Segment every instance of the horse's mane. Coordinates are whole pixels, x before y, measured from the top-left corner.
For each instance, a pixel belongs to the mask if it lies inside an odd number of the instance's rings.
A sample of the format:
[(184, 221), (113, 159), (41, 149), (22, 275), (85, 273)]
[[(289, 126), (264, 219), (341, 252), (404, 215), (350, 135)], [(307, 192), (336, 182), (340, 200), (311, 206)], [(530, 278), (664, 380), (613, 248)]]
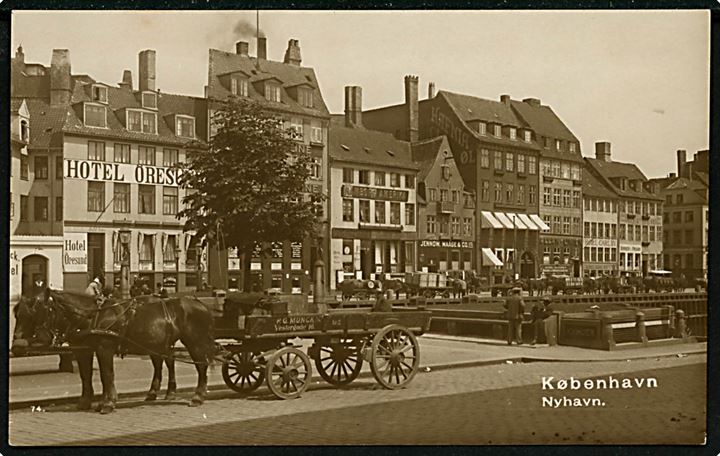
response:
[(55, 295), (61, 299), (61, 304), (68, 305), (75, 308), (74, 303), (82, 303), (83, 307), (96, 308), (96, 302), (95, 298), (84, 293), (79, 291), (63, 290), (48, 289), (52, 295), (50, 296)]

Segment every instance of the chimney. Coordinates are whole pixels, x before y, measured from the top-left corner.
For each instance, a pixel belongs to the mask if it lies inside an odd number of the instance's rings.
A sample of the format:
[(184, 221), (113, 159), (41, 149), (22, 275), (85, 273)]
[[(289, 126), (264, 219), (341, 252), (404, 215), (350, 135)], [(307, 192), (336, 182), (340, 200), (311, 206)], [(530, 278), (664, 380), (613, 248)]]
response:
[(131, 70), (124, 70), (122, 78), (122, 80), (118, 85), (122, 88), (132, 91), (133, 89), (132, 73)]
[(235, 45), (236, 54), (238, 55), (245, 56), (245, 57), (249, 56), (249, 43), (244, 41), (237, 41)]
[(527, 98), (522, 101), (534, 107), (540, 107), (541, 105), (541, 101), (540, 99), (532, 98)]
[(19, 46), (16, 51), (15, 56), (15, 58), (19, 63), (24, 64), (25, 60), (24, 52), (22, 46)]
[(156, 91), (156, 73), (155, 68), (156, 58), (156, 54), (155, 50), (144, 50), (139, 53), (139, 91)]
[(298, 39), (290, 39), (288, 42), (288, 46), (285, 53), (284, 59), (284, 63), (293, 65), (300, 66), (301, 62), (301, 53)]
[(71, 99), (71, 65), (69, 55), (69, 50), (65, 49), (53, 49), (50, 72), (50, 81), (51, 105), (55, 105), (68, 104)]
[(686, 150), (677, 150), (676, 155), (677, 153), (677, 173), (678, 177), (688, 177), (686, 171), (686, 163), (687, 159), (686, 155)]
[(362, 88), (358, 86), (345, 86), (345, 124), (347, 127), (351, 127), (355, 126), (360, 127), (362, 126)]
[(405, 140), (412, 142), (418, 141), (419, 137), (419, 113), (418, 90), (418, 77), (416, 76), (409, 75), (404, 77), (405, 93), (405, 106), (408, 125), (407, 135), (406, 135)]
[[(502, 104), (509, 105), (510, 103), (510, 95), (505, 94), (500, 96), (500, 100)], [(539, 102), (538, 100), (538, 104), (539, 106)]]
[(430, 82), (428, 86), (428, 99), (431, 99), (435, 97), (435, 84), (434, 82)]
[(258, 37), (257, 40), (257, 58), (260, 59), (266, 60), (267, 58), (267, 38), (265, 37)]
[(611, 162), (611, 143), (606, 141), (602, 142), (595, 142), (595, 153), (596, 159), (607, 162)]

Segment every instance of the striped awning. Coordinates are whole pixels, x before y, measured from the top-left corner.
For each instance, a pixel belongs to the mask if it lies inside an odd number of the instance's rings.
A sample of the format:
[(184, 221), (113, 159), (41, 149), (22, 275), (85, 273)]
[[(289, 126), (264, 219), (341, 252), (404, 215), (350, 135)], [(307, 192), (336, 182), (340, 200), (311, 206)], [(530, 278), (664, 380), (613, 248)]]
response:
[(501, 212), (495, 212), (494, 214), (495, 216), (506, 229), (513, 229), (514, 227), (513, 223), (512, 222), (509, 217), (505, 213)]
[(482, 266), (494, 266), (499, 267), (503, 266), (503, 263), (495, 254), (490, 248), (482, 248), (481, 250), (483, 259), (482, 260)]
[(523, 222), (519, 216), (518, 214), (512, 213), (507, 213), (508, 218), (512, 221), (517, 229), (524, 230), (528, 229), (528, 228)]
[(518, 214), (518, 215), (525, 225), (531, 230), (539, 230), (538, 226), (533, 222), (527, 214)]
[(492, 212), (486, 211), (481, 211), (482, 219), (482, 228), (502, 229), (503, 225), (496, 219)]
[(542, 230), (545, 231), (549, 231), (550, 227), (536, 214), (530, 214), (530, 217), (535, 224)]

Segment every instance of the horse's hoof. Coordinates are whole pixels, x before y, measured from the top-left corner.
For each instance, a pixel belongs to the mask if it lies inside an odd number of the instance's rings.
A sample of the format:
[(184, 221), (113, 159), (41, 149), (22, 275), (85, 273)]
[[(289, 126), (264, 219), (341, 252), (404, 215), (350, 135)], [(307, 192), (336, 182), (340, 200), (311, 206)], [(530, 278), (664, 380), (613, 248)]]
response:
[(95, 407), (94, 411), (97, 412), (101, 412), (101, 411), (103, 407), (102, 403), (100, 404), (99, 404)]
[(155, 401), (157, 397), (157, 394), (155, 393), (148, 393), (145, 398), (144, 400), (147, 401)]
[(165, 395), (164, 400), (172, 400), (176, 399), (176, 393), (174, 392), (169, 392)]
[(108, 405), (102, 405), (101, 409), (100, 410), (100, 414), (108, 414), (113, 412), (114, 410), (114, 406)]
[(81, 400), (77, 405), (77, 410), (83, 411), (90, 410), (92, 407), (92, 402), (90, 401)]
[(190, 407), (196, 407), (202, 405), (204, 401), (203, 399), (197, 396), (194, 396), (191, 400), (189, 404)]

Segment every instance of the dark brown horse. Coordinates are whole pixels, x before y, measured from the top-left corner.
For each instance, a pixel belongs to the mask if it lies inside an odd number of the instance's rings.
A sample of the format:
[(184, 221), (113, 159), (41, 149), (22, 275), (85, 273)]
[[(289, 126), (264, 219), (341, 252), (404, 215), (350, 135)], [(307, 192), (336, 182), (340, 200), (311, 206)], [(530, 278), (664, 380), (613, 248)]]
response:
[[(123, 301), (107, 300), (99, 309), (94, 297), (76, 292), (52, 290), (46, 287), (34, 300), (21, 300), (16, 309), (16, 325), (13, 342), (13, 351), (18, 352), (28, 345), (28, 339), (38, 339), (42, 342), (59, 343), (65, 340), (69, 343), (77, 361), (82, 384), (82, 394), (77, 407), (82, 410), (90, 409), (93, 397), (92, 373), (93, 355), (97, 356), (103, 390), (102, 401), (98, 409), (102, 413), (109, 413), (114, 410), (117, 397), (114, 381), (114, 356), (122, 349), (132, 353), (149, 354), (154, 365), (154, 373), (147, 399), (155, 399), (161, 383), (163, 359), (173, 361), (173, 345), (180, 340), (189, 352), (198, 373), (198, 382), (190, 406), (202, 405), (207, 388), (207, 368), (216, 352), (213, 334), (213, 321), (211, 313), (201, 302), (190, 297), (163, 299), (151, 296), (145, 296)], [(174, 366), (169, 362), (171, 380), (174, 380)], [(169, 384), (169, 392), (174, 392), (174, 386)]]

